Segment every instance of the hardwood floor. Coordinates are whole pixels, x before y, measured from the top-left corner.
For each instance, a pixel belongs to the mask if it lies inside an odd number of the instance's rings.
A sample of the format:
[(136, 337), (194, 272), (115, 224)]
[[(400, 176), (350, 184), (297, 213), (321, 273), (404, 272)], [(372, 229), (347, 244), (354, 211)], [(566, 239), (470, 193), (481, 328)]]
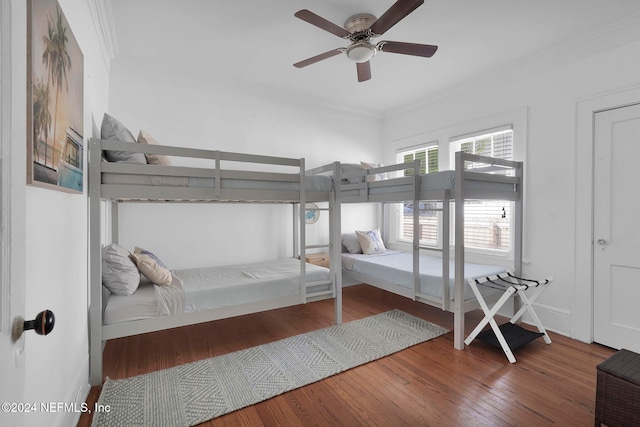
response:
[[(539, 339), (515, 351), (517, 363), (510, 364), (500, 349), (475, 341), (463, 351), (453, 349), (453, 333), (443, 336), (266, 401), (212, 420), (201, 426), (399, 426), (540, 426), (544, 425), (589, 426), (594, 424), (596, 366), (616, 351), (596, 344), (586, 344), (550, 332), (552, 344), (548, 345)], [(120, 379), (227, 353), (328, 326), (333, 323), (333, 299), (319, 302), (109, 341), (104, 352), (104, 376)], [(396, 308), (448, 328), (453, 328), (453, 314), (365, 285), (344, 288), (343, 318), (345, 322)], [(468, 333), (483, 316), (477, 311), (467, 315)], [(93, 386), (87, 400), (88, 406), (93, 408), (101, 389)], [(83, 413), (78, 426), (90, 426), (92, 416)]]

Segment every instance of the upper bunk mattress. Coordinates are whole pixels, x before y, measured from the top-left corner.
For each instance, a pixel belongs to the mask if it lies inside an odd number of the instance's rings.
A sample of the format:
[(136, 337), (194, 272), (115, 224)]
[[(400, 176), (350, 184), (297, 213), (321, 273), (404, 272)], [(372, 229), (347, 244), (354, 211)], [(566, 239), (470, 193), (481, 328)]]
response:
[[(342, 254), (342, 264), (344, 269), (374, 277), (412, 289), (414, 285), (413, 270), (413, 257), (411, 253), (396, 251), (388, 251), (383, 253), (370, 255), (358, 254)], [(439, 298), (443, 297), (442, 286), (442, 258), (421, 254), (419, 258), (420, 274), (420, 292)], [(483, 277), (503, 273), (507, 271), (504, 267), (499, 266), (465, 263), (465, 280), (464, 301), (476, 299), (467, 282), (468, 279)], [(455, 269), (454, 260), (450, 260), (449, 270), (449, 298), (454, 299)], [(482, 287), (481, 291), (488, 294), (496, 292), (489, 288)]]
[[(449, 170), (420, 175), (420, 184), (421, 201), (431, 197), (428, 193), (434, 191), (452, 190), (455, 186), (455, 171)], [(507, 193), (511, 193), (515, 190), (513, 184), (507, 183), (476, 180), (466, 180), (466, 188), (472, 190), (489, 190)], [(368, 189), (368, 195), (379, 195), (392, 194), (412, 191), (412, 185), (390, 185), (378, 187), (372, 187)], [(367, 189), (354, 189), (341, 191), (342, 196), (363, 196), (367, 194)], [(393, 179), (388, 182), (391, 183)]]
[[(153, 175), (146, 175), (115, 173), (102, 173), (102, 184), (129, 185), (162, 186), (204, 188), (215, 188), (215, 178), (189, 177), (184, 177)], [(299, 182), (293, 182), (272, 181), (258, 180), (231, 179), (222, 178), (221, 181), (221, 188), (226, 189), (244, 189), (267, 190), (294, 191), (299, 190)], [(325, 175), (307, 175), (305, 178), (305, 190), (311, 192), (328, 192), (333, 190), (333, 179)]]

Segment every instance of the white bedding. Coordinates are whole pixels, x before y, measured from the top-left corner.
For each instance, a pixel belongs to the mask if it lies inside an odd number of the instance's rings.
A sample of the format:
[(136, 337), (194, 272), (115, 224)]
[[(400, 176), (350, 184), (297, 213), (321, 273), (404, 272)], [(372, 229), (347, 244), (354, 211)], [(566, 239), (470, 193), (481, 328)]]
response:
[[(256, 302), (269, 299), (300, 294), (300, 260), (291, 258), (265, 262), (228, 266), (179, 270), (172, 270), (174, 280), (170, 286), (159, 286), (143, 281), (138, 289), (133, 295), (127, 296), (110, 295), (104, 312), (104, 324), (111, 324), (190, 312)], [(329, 269), (306, 263), (307, 282), (311, 282), (331, 279)]]
[[(412, 289), (414, 285), (413, 272), (413, 255), (409, 253), (391, 250), (380, 254), (371, 255), (355, 254), (342, 254), (342, 265), (344, 269), (374, 277)], [(442, 289), (442, 258), (421, 254), (419, 258), (420, 266), (420, 292), (440, 298), (443, 294)], [(488, 265), (465, 263), (465, 288), (464, 297), (465, 301), (475, 299), (474, 294), (466, 282), (466, 279), (486, 276), (506, 272), (504, 267)], [(450, 298), (454, 299), (454, 261), (450, 260), (449, 273)], [(493, 294), (495, 291), (487, 288), (481, 291)]]
[[(215, 185), (215, 178), (158, 176), (154, 175), (115, 173), (102, 173), (102, 184), (132, 185), (136, 185), (184, 187), (203, 188), (213, 188)], [(256, 180), (221, 179), (221, 188), (226, 189), (248, 189), (271, 190), (294, 191), (299, 190), (299, 183), (295, 182), (272, 181)], [(305, 185), (306, 191), (323, 192), (328, 192), (333, 190), (333, 181), (331, 177), (323, 175), (307, 175), (305, 178)]]
[(113, 294), (107, 294), (107, 300), (103, 316), (103, 324), (112, 324), (129, 321), (140, 320), (156, 317), (157, 307), (154, 291), (155, 286), (144, 278), (136, 291), (132, 295), (126, 296), (120, 296)]
[[(427, 199), (430, 191), (441, 190), (450, 190), (454, 188), (455, 184), (455, 171), (450, 170), (420, 175), (420, 191), (422, 199)], [(514, 191), (514, 185), (508, 183), (468, 180), (466, 183), (466, 188), (474, 190), (489, 190), (510, 193)], [(391, 194), (410, 191), (412, 185), (389, 185), (386, 186), (370, 188), (368, 191), (370, 195)], [(366, 189), (359, 189), (357, 190), (344, 190), (340, 193), (345, 196), (360, 196), (368, 194)]]

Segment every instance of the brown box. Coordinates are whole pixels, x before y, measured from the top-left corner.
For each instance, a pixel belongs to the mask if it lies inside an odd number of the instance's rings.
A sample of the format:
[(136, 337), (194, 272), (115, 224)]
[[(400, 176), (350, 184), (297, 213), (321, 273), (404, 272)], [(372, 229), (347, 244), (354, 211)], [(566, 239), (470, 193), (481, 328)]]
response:
[(307, 254), (305, 260), (308, 263), (313, 264), (324, 267), (329, 268), (330, 257), (328, 253), (315, 253), (313, 254)]

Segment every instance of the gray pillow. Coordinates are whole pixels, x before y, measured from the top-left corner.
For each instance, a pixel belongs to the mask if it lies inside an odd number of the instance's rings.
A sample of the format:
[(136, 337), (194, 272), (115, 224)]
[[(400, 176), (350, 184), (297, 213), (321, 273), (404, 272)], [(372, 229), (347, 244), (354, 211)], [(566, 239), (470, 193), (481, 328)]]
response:
[(363, 253), (361, 245), (355, 232), (353, 233), (346, 233), (341, 235), (342, 244), (346, 249), (348, 253), (355, 254), (361, 254)]
[[(349, 172), (350, 173), (358, 171), (363, 171), (366, 169), (360, 164), (344, 164), (340, 164), (341, 169), (341, 173)], [(354, 184), (361, 183), (365, 181), (364, 175), (362, 176), (353, 176), (342, 180), (346, 181), (350, 184)]]
[(140, 283), (140, 273), (137, 267), (129, 257), (129, 251), (116, 244), (112, 244), (105, 246), (102, 250), (102, 283), (110, 292), (116, 295), (126, 296), (134, 293), (137, 289)]
[[(136, 143), (136, 140), (129, 130), (119, 121), (105, 112), (101, 127), (101, 139), (118, 141)], [(110, 150), (106, 150), (105, 153), (108, 161), (115, 162), (122, 162), (143, 164), (147, 163), (145, 155), (142, 153), (138, 153)]]

